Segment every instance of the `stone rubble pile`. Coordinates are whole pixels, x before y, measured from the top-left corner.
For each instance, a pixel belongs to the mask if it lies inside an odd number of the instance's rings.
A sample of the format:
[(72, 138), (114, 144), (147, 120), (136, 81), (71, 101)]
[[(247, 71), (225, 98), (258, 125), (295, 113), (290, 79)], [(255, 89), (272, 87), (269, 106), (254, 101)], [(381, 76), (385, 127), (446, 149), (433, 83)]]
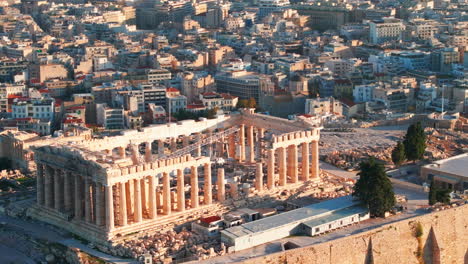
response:
[(173, 258), (182, 259), (186, 258), (199, 259), (204, 259), (215, 256), (226, 254), (226, 248), (219, 240), (200, 235), (189, 231), (184, 228), (179, 232), (172, 231), (162, 232), (156, 232), (150, 235), (146, 235), (133, 240), (126, 240), (108, 249), (103, 250), (113, 255), (121, 257), (127, 257), (136, 259), (144, 254), (149, 253), (153, 258), (153, 263), (164, 263), (172, 261)]

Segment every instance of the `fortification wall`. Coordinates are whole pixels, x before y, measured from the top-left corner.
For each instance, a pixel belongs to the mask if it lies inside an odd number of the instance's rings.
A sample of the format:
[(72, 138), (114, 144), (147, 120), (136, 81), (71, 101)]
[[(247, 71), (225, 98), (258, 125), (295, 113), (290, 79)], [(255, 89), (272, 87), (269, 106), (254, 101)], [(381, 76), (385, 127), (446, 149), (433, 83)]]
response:
[[(335, 264), (359, 264), (366, 263), (390, 264), (403, 263), (407, 264), (416, 263), (461, 264), (468, 263), (468, 204), (460, 207), (445, 210), (385, 225), (376, 229), (324, 243), (277, 253), (244, 261), (245, 264), (275, 263), (298, 263)], [(420, 222), (423, 232), (419, 239), (416, 235), (415, 230)]]

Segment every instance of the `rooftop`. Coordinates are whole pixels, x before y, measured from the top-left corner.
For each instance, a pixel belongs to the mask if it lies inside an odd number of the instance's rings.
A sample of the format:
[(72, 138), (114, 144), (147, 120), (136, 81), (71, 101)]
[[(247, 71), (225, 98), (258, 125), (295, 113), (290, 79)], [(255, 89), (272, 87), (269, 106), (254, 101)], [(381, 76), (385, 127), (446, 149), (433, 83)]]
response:
[(446, 173), (453, 174), (461, 176), (466, 177), (468, 178), (468, 172), (467, 168), (468, 160), (468, 153), (465, 153), (460, 155), (454, 156), (450, 158), (437, 161), (431, 164), (424, 166), (425, 168), (429, 168), (433, 170), (437, 170), (443, 173)]
[(357, 204), (358, 202), (353, 200), (352, 196), (346, 196), (314, 204), (273, 216), (244, 224), (243, 225), (230, 228), (224, 231), (231, 233), (235, 236), (241, 236), (252, 233), (261, 232), (287, 225), (296, 222), (305, 221), (310, 218), (310, 219), (323, 216), (331, 212), (347, 208)]

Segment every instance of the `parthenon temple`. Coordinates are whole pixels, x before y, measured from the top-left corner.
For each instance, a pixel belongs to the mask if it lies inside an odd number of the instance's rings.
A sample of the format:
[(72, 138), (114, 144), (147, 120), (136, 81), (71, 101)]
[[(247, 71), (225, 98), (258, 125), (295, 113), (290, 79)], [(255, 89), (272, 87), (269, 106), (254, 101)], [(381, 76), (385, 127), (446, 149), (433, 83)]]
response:
[[(93, 241), (101, 242), (144, 230), (150, 230), (161, 221), (165, 221), (175, 214), (191, 214), (199, 210), (204, 210), (237, 197), (237, 193), (248, 184), (257, 196), (289, 186), (299, 186), (308, 181), (319, 181), (319, 146), (320, 128), (313, 126), (302, 120), (288, 120), (255, 113), (250, 109), (243, 109), (241, 113), (209, 119), (191, 120), (147, 127), (140, 130), (123, 131), (121, 135), (73, 142), (60, 142), (34, 148), (34, 157), (37, 167), (37, 203), (31, 211), (33, 217), (58, 226)], [(227, 169), (227, 164), (250, 166), (256, 172), (253, 180), (232, 176)]]

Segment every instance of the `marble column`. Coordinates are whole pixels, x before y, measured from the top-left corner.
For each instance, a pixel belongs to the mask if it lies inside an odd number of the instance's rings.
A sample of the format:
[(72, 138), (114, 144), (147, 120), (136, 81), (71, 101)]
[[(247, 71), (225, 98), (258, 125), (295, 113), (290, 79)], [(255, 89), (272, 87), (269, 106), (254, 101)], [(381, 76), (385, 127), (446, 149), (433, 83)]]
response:
[(265, 130), (264, 128), (258, 128), (257, 139), (257, 155), (256, 155), (258, 159), (261, 159), (262, 157), (262, 152), (263, 148), (261, 147), (263, 146), (262, 139), (264, 138)]
[(141, 193), (141, 197), (142, 203), (141, 201), (142, 207), (142, 213), (144, 219), (145, 212), (148, 213), (149, 213), (147, 203), (147, 193), (146, 178), (141, 178), (140, 181), (141, 189), (140, 187)]
[(139, 149), (138, 145), (132, 144), (131, 147), (132, 154), (132, 158), (133, 164), (139, 164), (140, 160), (140, 156)]
[(126, 203), (127, 213), (127, 215), (130, 216), (133, 214), (134, 204), (132, 198), (134, 198), (134, 196), (131, 190), (132, 185), (132, 180), (130, 180), (125, 183), (125, 192), (127, 205)]
[(167, 215), (171, 214), (171, 203), (170, 184), (170, 180), (169, 173), (165, 172), (163, 172), (163, 210), (165, 215)]
[(119, 225), (122, 226), (126, 226), (128, 222), (127, 221), (127, 207), (126, 190), (126, 186), (125, 182), (121, 182), (120, 184), (119, 182), (119, 192), (120, 196), (119, 207), (120, 205), (119, 212)]
[(230, 134), (228, 137), (228, 151), (229, 157), (235, 159), (236, 157), (236, 149), (235, 136), (234, 134)]
[(275, 153), (273, 149), (268, 149), (267, 171), (267, 187), (268, 189), (272, 189), (274, 188), (275, 178)]
[(103, 188), (101, 183), (96, 183), (95, 187), (96, 195), (95, 217), (95, 222), (97, 226), (102, 226), (104, 223), (104, 219), (103, 215), (104, 209), (104, 199)]
[(51, 168), (47, 165), (45, 165), (45, 170), (44, 168), (45, 173), (44, 186), (44, 190), (45, 206), (49, 208), (53, 208), (54, 204), (54, 200), (53, 199), (54, 195), (53, 184), (53, 169)]
[(78, 175), (74, 175), (74, 201), (75, 204), (74, 209), (74, 214), (76, 219), (82, 219), (83, 209), (82, 204), (83, 206), (82, 191), (83, 193), (82, 186), (82, 181), (80, 176)]
[(199, 200), (198, 195), (199, 191), (198, 182), (198, 169), (196, 166), (192, 166), (191, 169), (191, 207), (194, 208), (198, 208), (199, 204)]
[(311, 152), (312, 156), (311, 169), (311, 179), (318, 179), (319, 177), (319, 146), (318, 141), (312, 141), (312, 148)]
[(258, 162), (256, 165), (256, 172), (255, 187), (257, 191), (263, 191), (263, 167), (261, 162)]
[(170, 143), (171, 147), (171, 152), (173, 152), (177, 151), (177, 138), (171, 138), (171, 145)]
[(54, 209), (58, 211), (62, 211), (63, 195), (62, 197), (63, 191), (63, 186), (61, 178), (61, 170), (57, 169), (55, 169), (54, 172)]
[(134, 189), (134, 222), (138, 222), (137, 223), (142, 221), (142, 214), (141, 195), (141, 187), (140, 180), (138, 179), (134, 179), (134, 185), (133, 183)]
[(206, 163), (205, 165), (204, 163), (204, 204), (207, 205), (211, 204), (212, 202), (212, 180), (211, 169), (211, 165), (210, 163)]
[(150, 162), (152, 157), (152, 155), (151, 142), (146, 142), (145, 145), (145, 160), (148, 162)]
[(302, 153), (302, 169), (301, 180), (303, 181), (307, 181), (309, 178), (310, 171), (309, 158), (310, 160), (309, 153), (309, 143), (307, 142), (303, 142), (301, 147)]
[(254, 140), (254, 130), (253, 126), (248, 126), (247, 129), (247, 143), (249, 147), (249, 161), (250, 163), (254, 163), (255, 159), (255, 155)]
[(108, 230), (112, 230), (114, 227), (114, 215), (113, 196), (113, 192), (112, 185), (108, 185), (110, 186), (105, 186), (105, 200), (106, 216), (106, 220), (105, 222), (107, 231)]
[(37, 173), (36, 191), (37, 193), (36, 194), (37, 204), (40, 205), (44, 205), (45, 201), (44, 196), (44, 167), (42, 164), (38, 163), (37, 164)]
[(164, 156), (164, 141), (162, 140), (158, 140), (158, 155), (160, 158), (163, 154)]
[(240, 125), (239, 136), (239, 147), (240, 151), (239, 156), (239, 161), (241, 162), (245, 161), (245, 125), (243, 124)]
[(89, 223), (91, 223), (92, 219), (91, 210), (91, 205), (92, 199), (90, 189), (91, 187), (90, 182), (86, 177), (84, 181), (85, 193), (85, 199), (84, 197), (85, 203), (85, 221)]
[(288, 165), (289, 175), (291, 178), (291, 182), (293, 183), (297, 183), (298, 181), (298, 170), (297, 145), (292, 145), (288, 147)]
[(179, 212), (181, 212), (185, 210), (185, 193), (184, 172), (182, 169), (178, 169), (177, 172), (177, 208)]
[(217, 198), (219, 202), (224, 202), (225, 200), (225, 175), (224, 168), (218, 168), (217, 175), (217, 185), (218, 187)]
[(73, 208), (73, 189), (71, 176), (72, 176), (71, 172), (66, 171), (65, 170), (63, 174), (64, 180), (64, 205), (65, 211), (70, 212)]
[(280, 186), (284, 186), (287, 184), (286, 165), (286, 150), (284, 147), (280, 147), (279, 149), (278, 147), (279, 171), (279, 184)]
[(149, 206), (149, 215), (150, 219), (156, 219), (157, 215), (156, 196), (156, 181), (155, 176), (149, 176), (149, 188), (148, 192)]

